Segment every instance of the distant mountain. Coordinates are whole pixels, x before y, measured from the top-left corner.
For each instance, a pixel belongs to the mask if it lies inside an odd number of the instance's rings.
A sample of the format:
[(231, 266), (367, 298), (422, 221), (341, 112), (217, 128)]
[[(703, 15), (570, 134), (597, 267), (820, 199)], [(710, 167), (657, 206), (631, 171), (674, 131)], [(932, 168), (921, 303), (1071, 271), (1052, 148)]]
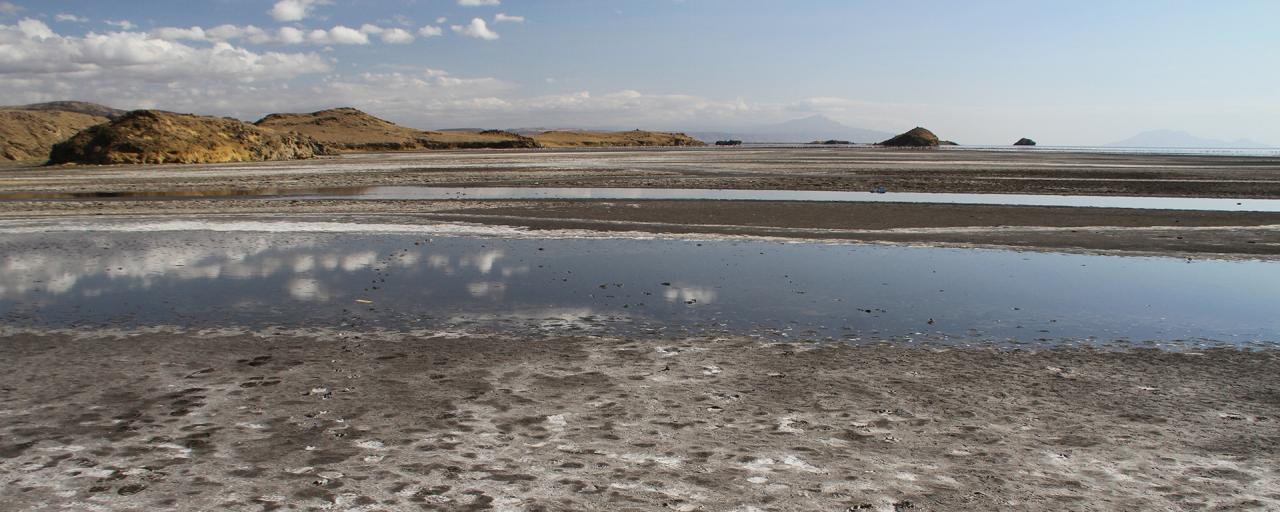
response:
[(1224, 141), (1197, 137), (1184, 131), (1168, 130), (1151, 130), (1143, 132), (1124, 140), (1108, 144), (1105, 146), (1120, 147), (1178, 148), (1232, 148), (1236, 149), (1267, 148), (1271, 146), (1246, 139), (1241, 139), (1234, 141)]
[(283, 132), (295, 132), (311, 137), (332, 148), (342, 151), (390, 151), (436, 149), (523, 148), (538, 148), (538, 143), (532, 139), (507, 132), (494, 130), (460, 131), (425, 131), (402, 126), (350, 107), (343, 107), (308, 113), (285, 113), (271, 114), (256, 122), (256, 126)]
[(833, 139), (846, 140), (857, 143), (873, 143), (892, 137), (893, 133), (879, 131), (849, 126), (822, 115), (815, 115), (807, 117), (775, 124), (722, 132), (695, 132), (690, 134), (697, 138), (706, 141), (737, 139), (747, 142), (768, 142), (801, 143)]
[(76, 101), (55, 101), (50, 102), (31, 104), (4, 108), (38, 111), (57, 111), (77, 113), (93, 116), (105, 118), (113, 120), (122, 116), (126, 111), (109, 107), (102, 105), (93, 103)]

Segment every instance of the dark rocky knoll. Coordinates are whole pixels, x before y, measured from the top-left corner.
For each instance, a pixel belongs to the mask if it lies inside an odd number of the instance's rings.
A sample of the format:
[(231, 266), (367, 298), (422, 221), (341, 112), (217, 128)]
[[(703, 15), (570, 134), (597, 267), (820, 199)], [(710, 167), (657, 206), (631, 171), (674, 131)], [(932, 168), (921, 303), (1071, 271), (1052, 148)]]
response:
[(878, 144), (887, 147), (936, 147), (940, 145), (940, 141), (938, 137), (929, 130), (921, 127), (917, 127), (904, 133), (882, 142)]
[(113, 121), (84, 129), (69, 139), (53, 146), (49, 160), (49, 164), (116, 164), (213, 163), (305, 159), (329, 153), (324, 145), (307, 136), (264, 129), (235, 119), (210, 117), (151, 110), (139, 110), (130, 112)]
[(1013, 144), (1016, 146), (1034, 146), (1037, 144), (1034, 140), (1027, 138), (1021, 138)]

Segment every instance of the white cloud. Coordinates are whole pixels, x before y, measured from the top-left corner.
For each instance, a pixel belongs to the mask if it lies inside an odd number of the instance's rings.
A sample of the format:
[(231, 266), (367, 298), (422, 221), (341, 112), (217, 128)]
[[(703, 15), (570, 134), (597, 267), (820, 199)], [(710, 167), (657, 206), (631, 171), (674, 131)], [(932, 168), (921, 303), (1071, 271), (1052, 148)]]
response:
[(498, 34), (489, 29), (484, 20), (480, 18), (473, 18), (469, 24), (464, 26), (456, 25), (452, 25), (451, 29), (455, 32), (466, 36), (478, 38), (486, 40), (495, 40), (499, 38)]
[(201, 27), (194, 26), (189, 28), (169, 27), (163, 27), (152, 30), (149, 35), (156, 38), (173, 41), (187, 40), (196, 41), (203, 41), (207, 40), (207, 36), (205, 32)]
[(505, 22), (516, 23), (523, 23), (526, 19), (522, 16), (513, 16), (500, 12), (495, 15), (494, 20), (495, 23), (501, 23)]
[(109, 78), (135, 77), (139, 81), (181, 79), (219, 74), (249, 81), (291, 77), (303, 74), (327, 71), (330, 64), (316, 54), (256, 53), (221, 42), (206, 48), (198, 48), (139, 32), (90, 33), (80, 37), (58, 35), (42, 22), (27, 18), (14, 25), (0, 25), (0, 76), (23, 75), (27, 79), (41, 75), (73, 75), (80, 78), (102, 77)]
[(353, 44), (364, 45), (370, 43), (367, 34), (358, 30), (339, 25), (328, 30), (318, 29), (310, 31), (307, 35), (307, 41), (316, 44)]
[(310, 16), (313, 12), (315, 7), (319, 5), (325, 5), (331, 2), (325, 0), (280, 0), (273, 5), (272, 9), (267, 12), (275, 21), (284, 22), (300, 21)]
[(425, 38), (434, 37), (438, 37), (443, 35), (443, 31), (441, 27), (428, 25), (421, 27), (418, 31), (418, 35)]
[(384, 42), (399, 44), (412, 41), (412, 35), (401, 29), (387, 29), (367, 24), (358, 30), (339, 25), (329, 29), (315, 29), (308, 31), (289, 26), (277, 28), (274, 32), (252, 25), (241, 26), (226, 24), (206, 29), (199, 27), (182, 28), (178, 27), (161, 27), (150, 32), (151, 36), (159, 39), (179, 41), (185, 40), (215, 42), (245, 41), (254, 44), (270, 44), (293, 45), (308, 43), (318, 45), (343, 44), (357, 44), (362, 45), (370, 43), (368, 34), (381, 34)]
[(437, 24), (443, 24), (447, 22), (447, 18), (445, 17), (439, 17), (435, 20)]
[(306, 40), (306, 35), (302, 30), (292, 27), (281, 27), (277, 33), (277, 41), (281, 44), (303, 44)]
[(104, 20), (105, 24), (119, 28), (127, 31), (136, 28), (135, 24), (128, 20)]
[(67, 22), (86, 23), (90, 21), (88, 17), (82, 17), (67, 13), (59, 13), (54, 16), (55, 21), (60, 22)]
[(11, 15), (15, 14), (23, 10), (24, 8), (7, 1), (0, 1), (0, 14)]
[(406, 30), (399, 28), (392, 28), (384, 31), (380, 37), (382, 42), (390, 44), (406, 44), (414, 42), (414, 36)]
[(500, 0), (458, 0), (458, 5), (463, 6), (495, 6), (500, 4)]
[(362, 34), (371, 35), (378, 35), (384, 43), (393, 44), (405, 44), (413, 42), (414, 38), (411, 33), (399, 28), (385, 28), (370, 24), (363, 24), (359, 30)]

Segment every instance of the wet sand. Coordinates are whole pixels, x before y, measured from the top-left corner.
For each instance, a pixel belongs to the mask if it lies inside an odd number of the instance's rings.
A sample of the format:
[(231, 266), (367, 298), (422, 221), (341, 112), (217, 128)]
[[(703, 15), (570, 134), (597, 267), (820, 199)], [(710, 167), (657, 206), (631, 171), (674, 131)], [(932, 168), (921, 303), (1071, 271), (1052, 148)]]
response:
[(105, 333), (8, 333), (0, 344), (0, 500), (8, 511), (59, 508), (82, 510), (415, 510), (1259, 510), (1280, 508), (1277, 353), (1216, 349), (1197, 352), (949, 349), (879, 345), (773, 345), (740, 339), (636, 340), (569, 338), (535, 341), (506, 336), (453, 338), (369, 333), (188, 333), (156, 330), (117, 338)]

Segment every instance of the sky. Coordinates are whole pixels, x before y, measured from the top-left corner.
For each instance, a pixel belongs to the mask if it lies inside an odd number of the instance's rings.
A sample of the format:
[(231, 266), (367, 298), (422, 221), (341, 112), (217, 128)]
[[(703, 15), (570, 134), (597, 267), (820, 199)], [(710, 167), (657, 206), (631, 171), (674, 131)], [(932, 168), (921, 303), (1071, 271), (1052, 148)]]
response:
[(255, 120), (266, 114), (351, 106), (417, 128), (589, 128), (730, 131), (820, 114), (852, 126), (897, 133), (920, 125), (961, 144), (1005, 144), (1024, 136), (1051, 145), (1104, 144), (1152, 129), (1182, 130), (1207, 138), (1280, 144), (1280, 1), (1035, 1), (665, 0), (0, 0), (0, 105), (76, 99), (128, 109), (154, 108)]

